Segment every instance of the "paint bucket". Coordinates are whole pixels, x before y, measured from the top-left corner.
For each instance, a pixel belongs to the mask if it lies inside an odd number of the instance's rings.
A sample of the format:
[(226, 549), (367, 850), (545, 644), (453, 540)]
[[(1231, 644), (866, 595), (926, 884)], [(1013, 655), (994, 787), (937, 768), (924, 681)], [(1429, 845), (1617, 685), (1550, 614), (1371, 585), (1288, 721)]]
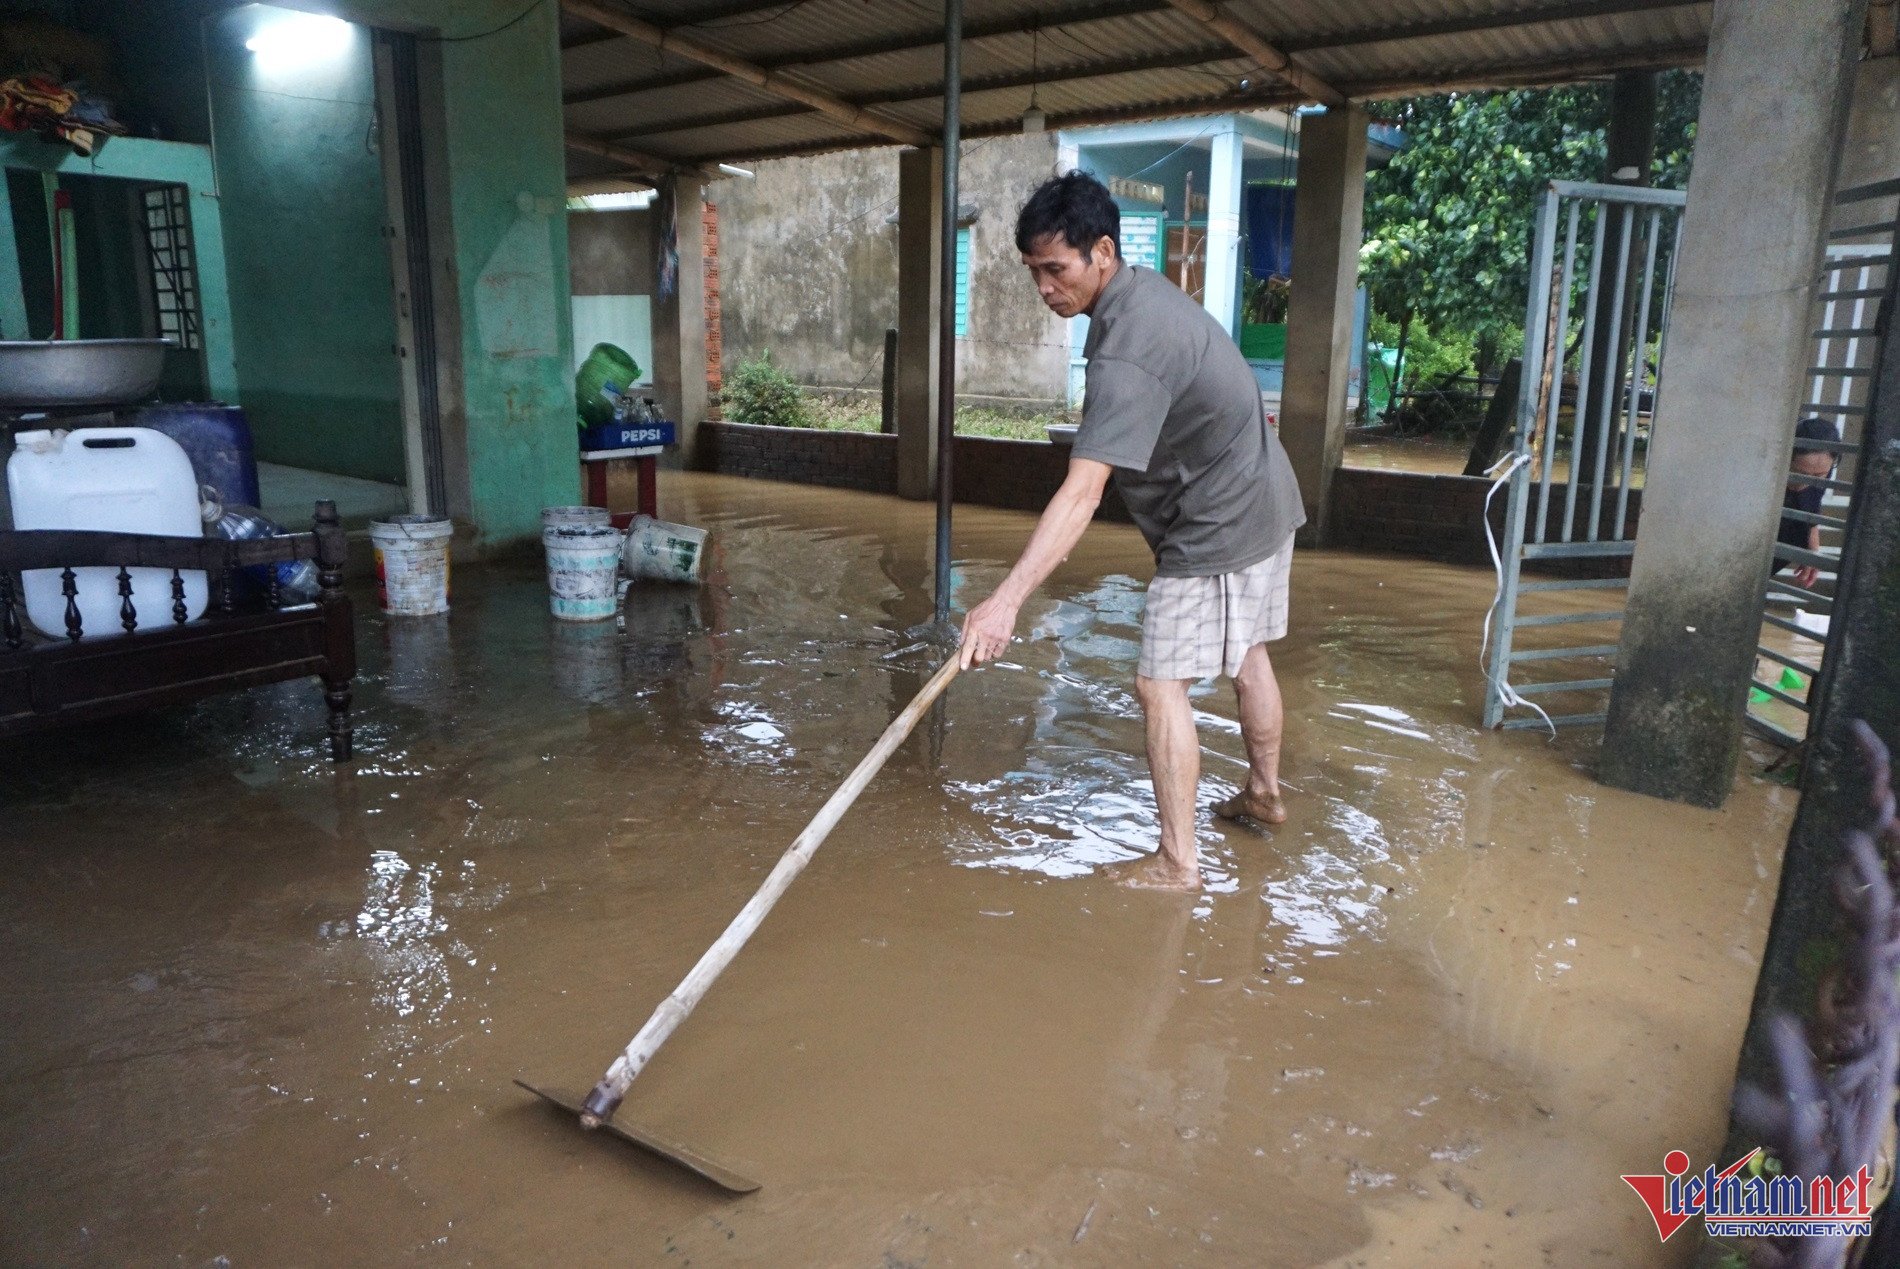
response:
[(380, 606), (385, 613), (395, 616), (428, 616), (449, 611), (450, 541), (453, 529), (448, 518), (428, 515), (400, 515), (369, 523), (369, 534), (373, 545)]
[(670, 582), (695, 583), (699, 581), (707, 531), (690, 526), (665, 522), (643, 514), (634, 517), (627, 531), (622, 563), (631, 578)]
[(618, 599), (616, 587), (621, 549), (620, 534), (610, 525), (550, 525), (543, 530), (551, 611), (557, 619), (572, 621), (596, 621), (613, 617)]
[(541, 515), (544, 530), (550, 527), (580, 525), (606, 525), (610, 523), (610, 513), (607, 508), (588, 506), (556, 506), (544, 508)]

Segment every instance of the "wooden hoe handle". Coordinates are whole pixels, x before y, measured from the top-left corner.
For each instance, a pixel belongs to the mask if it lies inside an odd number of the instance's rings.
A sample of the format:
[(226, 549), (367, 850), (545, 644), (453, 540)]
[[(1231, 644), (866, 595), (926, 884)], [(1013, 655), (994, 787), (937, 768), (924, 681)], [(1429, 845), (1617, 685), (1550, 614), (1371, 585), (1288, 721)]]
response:
[(688, 1017), (720, 974), (725, 970), (852, 804), (958, 672), (960, 662), (954, 654), (914, 697), (786, 851), (763, 884), (613, 1062), (583, 1103), (582, 1125), (592, 1129), (613, 1116), (632, 1083), (672, 1033)]

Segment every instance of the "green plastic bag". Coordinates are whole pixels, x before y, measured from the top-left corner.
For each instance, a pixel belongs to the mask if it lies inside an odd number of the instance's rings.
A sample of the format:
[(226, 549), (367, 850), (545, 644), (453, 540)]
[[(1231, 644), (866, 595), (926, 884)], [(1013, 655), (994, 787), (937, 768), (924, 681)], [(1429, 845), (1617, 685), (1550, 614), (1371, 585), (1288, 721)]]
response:
[(615, 345), (603, 342), (595, 345), (576, 373), (575, 382), (576, 401), (579, 426), (583, 428), (609, 423), (613, 421), (613, 404), (602, 395), (603, 386), (611, 384), (623, 392), (641, 378), (641, 368), (627, 352)]

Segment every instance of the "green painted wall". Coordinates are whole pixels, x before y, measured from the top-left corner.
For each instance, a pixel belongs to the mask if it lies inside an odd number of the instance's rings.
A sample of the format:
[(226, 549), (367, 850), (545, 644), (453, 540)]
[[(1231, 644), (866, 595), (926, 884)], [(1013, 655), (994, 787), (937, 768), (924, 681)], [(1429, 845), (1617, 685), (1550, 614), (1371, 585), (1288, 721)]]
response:
[[(443, 46), (450, 168), (455, 175), (451, 198), (462, 296), (464, 381), (472, 500), (485, 536), (539, 540), (541, 507), (579, 500), (580, 480), (573, 420), (572, 342), (557, 7), (547, 2), (516, 27), (492, 38)], [(411, 7), (453, 12), (442, 24), (448, 33), (481, 31), (520, 12), (518, 0), (484, 5), (419, 1)], [(486, 8), (485, 26), (471, 25), (476, 8)]]
[[(20, 329), (33, 308), (22, 289), (40, 297), (32, 328), (43, 336), (50, 327), (50, 274), (41, 175), (49, 173), (71, 188), (130, 191), (136, 184), (181, 185), (187, 190), (191, 228), (197, 251), (204, 350), (201, 357), (177, 352), (167, 374), (166, 387), (177, 386), (219, 399), (236, 400), (237, 386), (223, 248), (224, 238), (208, 146), (118, 137), (90, 158), (81, 158), (63, 144), (47, 143), (30, 134), (0, 133), (0, 166), (8, 169), (8, 187), (12, 197), (0, 202), (9, 214), (0, 219), (0, 245), (18, 238), (20, 255), (0, 249), (0, 319), (8, 330)], [(108, 251), (95, 234), (79, 234), (82, 280), (88, 253)], [(115, 333), (90, 326), (83, 310), (80, 325), (92, 333)]]
[(555, 0), (524, 10), (523, 0), (340, 0), (331, 10), (352, 21), (418, 32), (441, 62), (441, 120), (449, 174), (448, 213), (453, 241), (453, 285), (460, 302), (462, 415), (444, 420), (449, 437), (465, 436), (468, 512), (485, 547), (539, 541), (541, 507), (577, 501), (580, 485), (572, 418), (572, 336), (567, 257), (558, 16)]
[(346, 30), (342, 47), (329, 56), (286, 63), (246, 49), (247, 40), (290, 15), (283, 9), (250, 5), (206, 22), (213, 142), (229, 276), (241, 399), (261, 459), (396, 484), (406, 479), (391, 270), (383, 231), (385, 212), (370, 33), (361, 27)]
[[(447, 228), (436, 236), (438, 304), (460, 307), (460, 347), (452, 352), (445, 432), (453, 509), (474, 523), (483, 547), (538, 540), (540, 507), (578, 500), (579, 479), (572, 420), (572, 339), (564, 208), (565, 178), (556, 0), (525, 8), (527, 0), (335, 0), (319, 7), (355, 23), (415, 32), (441, 67), (439, 99), (425, 98), (425, 111), (435, 107), (447, 160), (447, 189), (430, 192), (445, 205)], [(117, 44), (128, 89), (128, 113), (176, 139), (206, 141), (215, 121), (220, 186), (233, 294), (251, 297), (233, 319), (242, 340), (253, 321), (281, 321), (277, 343), (328, 328), (331, 320), (321, 305), (326, 271), (368, 263), (314, 251), (295, 235), (232, 226), (233, 164), (254, 163), (265, 176), (281, 175), (279, 162), (230, 153), (223, 134), (237, 125), (225, 116), (257, 95), (221, 87), (205, 110), (209, 33), (244, 15), (233, 0), (86, 0), (71, 19)], [(239, 357), (247, 410), (256, 392), (312, 393), (294, 356), (255, 379), (255, 350)], [(265, 286), (248, 273), (286, 268), (302, 282), (276, 310), (259, 315), (253, 302)], [(369, 98), (333, 90), (311, 104), (314, 118), (339, 119)], [(378, 239), (364, 252), (383, 272), (373, 295), (388, 315), (387, 255)], [(269, 250), (263, 266), (255, 260), (259, 243)], [(325, 152), (340, 161), (342, 140)], [(344, 471), (332, 455), (322, 465)]]

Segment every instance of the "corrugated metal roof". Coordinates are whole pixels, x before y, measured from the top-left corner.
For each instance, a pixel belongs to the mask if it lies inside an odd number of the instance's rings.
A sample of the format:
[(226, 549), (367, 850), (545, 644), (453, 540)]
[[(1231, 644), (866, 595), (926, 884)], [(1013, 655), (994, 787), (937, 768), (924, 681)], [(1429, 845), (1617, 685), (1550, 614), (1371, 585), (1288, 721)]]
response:
[[(1699, 59), (1711, 22), (1708, 0), (1368, 0), (1225, 0), (1225, 12), (1295, 58), (1303, 69), (1350, 95), (1381, 96), (1438, 86), (1547, 82), (1605, 74), (1617, 67), (1683, 64)], [(1051, 125), (1244, 109), (1298, 99), (1284, 81), (1165, 0), (965, 0), (964, 131), (978, 135), (1013, 129), (1030, 100), (1031, 82)], [(590, 20), (565, 12), (560, 26), (568, 130), (689, 165), (827, 148), (892, 144), (873, 127), (852, 125), (680, 54), (607, 32)], [(934, 134), (941, 126), (942, 3), (934, 0), (648, 0), (636, 9), (614, 0), (594, 0), (726, 55), (741, 58), (855, 106)], [(577, 176), (610, 173), (615, 162), (573, 151), (569, 170)]]

